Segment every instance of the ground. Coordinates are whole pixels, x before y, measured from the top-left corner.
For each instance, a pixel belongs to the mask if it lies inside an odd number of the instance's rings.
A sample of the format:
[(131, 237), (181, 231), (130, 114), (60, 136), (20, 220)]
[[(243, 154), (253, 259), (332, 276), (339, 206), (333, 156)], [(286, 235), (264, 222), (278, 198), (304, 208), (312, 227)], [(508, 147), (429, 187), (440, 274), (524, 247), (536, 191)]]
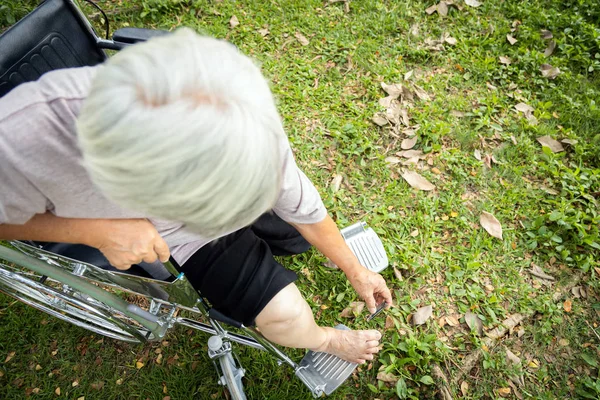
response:
[[(331, 398), (433, 398), (448, 392), (452, 398), (599, 398), (600, 248), (598, 202), (600, 186), (600, 13), (594, 0), (530, 2), (475, 0), (435, 3), (431, 1), (217, 1), (99, 1), (114, 26), (136, 26), (169, 29), (185, 26), (228, 40), (259, 61), (270, 82), (299, 164), (315, 183), (340, 227), (364, 219), (383, 239), (392, 265), (383, 273), (394, 293), (395, 307), (368, 323), (363, 316), (341, 311), (359, 299), (340, 273), (325, 267), (326, 260), (315, 252), (282, 261), (300, 275), (299, 285), (323, 325), (342, 323), (354, 328), (375, 327), (384, 331), (383, 348), (377, 360), (364, 366)], [(163, 342), (146, 346), (125, 345), (87, 333), (0, 296), (0, 398), (56, 398), (57, 387), (61, 397), (162, 399), (225, 398), (206, 353), (206, 336), (179, 328)], [(238, 354), (247, 370), (249, 398), (306, 399), (311, 397), (292, 373), (255, 350), (241, 349)], [(0, 24), (8, 26), (36, 3), (8, 0), (0, 9)], [(562, 151), (553, 151), (536, 139), (546, 136), (561, 142)], [(494, 327), (510, 327), (494, 341)], [(428, 181), (409, 179), (413, 170)], [(100, 16), (90, 9), (95, 23)]]

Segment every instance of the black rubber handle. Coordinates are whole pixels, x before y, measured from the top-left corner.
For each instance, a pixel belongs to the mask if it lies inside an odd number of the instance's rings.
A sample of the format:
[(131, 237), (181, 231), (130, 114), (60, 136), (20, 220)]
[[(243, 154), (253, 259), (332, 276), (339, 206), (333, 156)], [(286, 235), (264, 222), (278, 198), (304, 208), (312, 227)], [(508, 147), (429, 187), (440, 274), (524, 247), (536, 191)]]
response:
[(223, 314), (217, 310), (213, 308), (211, 308), (208, 312), (210, 318), (211, 318), (220, 322), (222, 322), (234, 327), (238, 328), (242, 328), (243, 324)]

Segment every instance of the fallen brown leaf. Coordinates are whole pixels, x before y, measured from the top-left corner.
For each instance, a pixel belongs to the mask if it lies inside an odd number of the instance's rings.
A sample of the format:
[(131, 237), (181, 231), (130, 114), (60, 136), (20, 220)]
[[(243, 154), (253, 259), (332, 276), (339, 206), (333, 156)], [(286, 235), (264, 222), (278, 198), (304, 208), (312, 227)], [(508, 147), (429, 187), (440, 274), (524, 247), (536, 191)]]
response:
[(365, 302), (352, 302), (351, 304), (340, 313), (340, 317), (349, 318), (353, 318), (359, 315), (363, 310), (365, 306)]
[(309, 41), (302, 33), (298, 32), (296, 32), (294, 36), (302, 46), (306, 46), (309, 45)]
[(437, 6), (437, 11), (439, 15), (443, 16), (447, 16), (448, 14), (448, 6), (445, 1), (440, 1)]
[(259, 34), (263, 37), (267, 36), (270, 32), (267, 28), (263, 28), (258, 30)]
[(505, 388), (500, 388), (496, 390), (498, 394), (502, 397), (507, 397), (509, 396), (511, 392), (511, 388), (507, 387)]
[(560, 69), (549, 64), (543, 64), (539, 67), (543, 77), (545, 77), (549, 79), (553, 79), (557, 77), (560, 73)]
[(543, 29), (542, 31), (541, 29), (541, 35), (542, 39), (548, 40), (553, 38), (553, 35), (551, 31)]
[(395, 384), (399, 379), (399, 378), (395, 376), (391, 373), (387, 373), (383, 371), (382, 371), (377, 374), (377, 380), (383, 381), (384, 382), (391, 383)]
[(471, 330), (476, 332), (479, 337), (483, 334), (483, 324), (481, 320), (476, 314), (470, 312), (466, 312), (468, 313), (465, 313), (465, 321)]
[(483, 4), (476, 0), (465, 0), (465, 4), (471, 7), (478, 7), (482, 5), (480, 4)]
[(499, 59), (501, 64), (508, 65), (510, 65), (512, 61), (511, 60), (511, 59), (505, 56), (500, 56)]
[(513, 36), (509, 34), (508, 33), (506, 37), (508, 41), (511, 45), (514, 45), (518, 40), (513, 37)]
[(539, 137), (536, 139), (542, 146), (547, 147), (554, 153), (556, 153), (564, 151), (564, 148), (561, 143), (557, 141), (551, 137), (547, 135), (545, 136)]
[(553, 52), (556, 46), (556, 42), (553, 40), (551, 41), (550, 41), (547, 48), (545, 49), (544, 54), (545, 57), (549, 57)]
[(492, 236), (499, 239), (502, 239), (502, 227), (500, 223), (496, 218), (496, 217), (489, 213), (484, 211), (480, 217), (480, 223), (483, 228)]
[(234, 15), (233, 14), (229, 21), (230, 27), (233, 28), (234, 28), (240, 24), (238, 18)]
[(570, 299), (566, 299), (564, 303), (563, 302), (563, 307), (564, 311), (568, 313), (572, 311), (572, 301)]
[(416, 137), (418, 136), (413, 136), (415, 137), (403, 139), (401, 143), (401, 148), (404, 150), (408, 150), (413, 148), (416, 144), (418, 138)]
[(394, 275), (398, 281), (403, 281), (403, 277), (401, 272), (402, 271), (398, 270), (395, 266), (393, 267)]
[(420, 307), (412, 316), (412, 322), (415, 326), (422, 325), (432, 316), (432, 306), (430, 305), (426, 305), (428, 306)]
[(468, 393), (469, 387), (468, 383), (465, 381), (463, 381), (460, 386), (461, 394), (462, 392), (463, 397), (466, 397)]
[(407, 171), (402, 172), (402, 178), (412, 187), (420, 190), (427, 191), (435, 190), (435, 186), (421, 175), (413, 171)]

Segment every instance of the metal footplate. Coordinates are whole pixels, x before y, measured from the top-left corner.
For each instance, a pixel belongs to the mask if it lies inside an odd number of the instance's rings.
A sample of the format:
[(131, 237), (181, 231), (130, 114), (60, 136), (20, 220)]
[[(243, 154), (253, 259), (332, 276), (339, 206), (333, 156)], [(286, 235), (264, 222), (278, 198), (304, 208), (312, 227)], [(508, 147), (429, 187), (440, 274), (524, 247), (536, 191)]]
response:
[(388, 259), (382, 243), (377, 234), (363, 222), (359, 222), (341, 230), (341, 233), (352, 252), (356, 255), (360, 263), (368, 269), (374, 272), (380, 272), (388, 266)]
[[(345, 382), (359, 364), (348, 362), (328, 353), (309, 351), (301, 361), (295, 373), (311, 391), (315, 398), (321, 397), (325, 395), (329, 395)], [(349, 330), (349, 328), (343, 325), (337, 325), (334, 329)]]

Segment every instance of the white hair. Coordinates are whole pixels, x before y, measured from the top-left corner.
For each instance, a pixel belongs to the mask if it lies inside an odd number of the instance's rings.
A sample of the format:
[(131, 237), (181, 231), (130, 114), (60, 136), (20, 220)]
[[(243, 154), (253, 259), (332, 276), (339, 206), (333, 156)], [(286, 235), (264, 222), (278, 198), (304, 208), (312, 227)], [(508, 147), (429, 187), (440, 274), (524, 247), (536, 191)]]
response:
[(269, 87), (258, 67), (231, 44), (213, 38), (201, 36), (188, 29), (179, 29), (174, 33), (132, 46), (118, 53), (99, 68), (88, 97), (83, 104), (77, 123), (78, 137), (83, 156), (83, 163), (95, 185), (110, 199), (123, 207), (155, 217), (181, 222), (194, 231), (207, 237), (214, 237), (250, 224), (274, 205), (278, 196), (282, 171), (280, 141), (285, 133)]

